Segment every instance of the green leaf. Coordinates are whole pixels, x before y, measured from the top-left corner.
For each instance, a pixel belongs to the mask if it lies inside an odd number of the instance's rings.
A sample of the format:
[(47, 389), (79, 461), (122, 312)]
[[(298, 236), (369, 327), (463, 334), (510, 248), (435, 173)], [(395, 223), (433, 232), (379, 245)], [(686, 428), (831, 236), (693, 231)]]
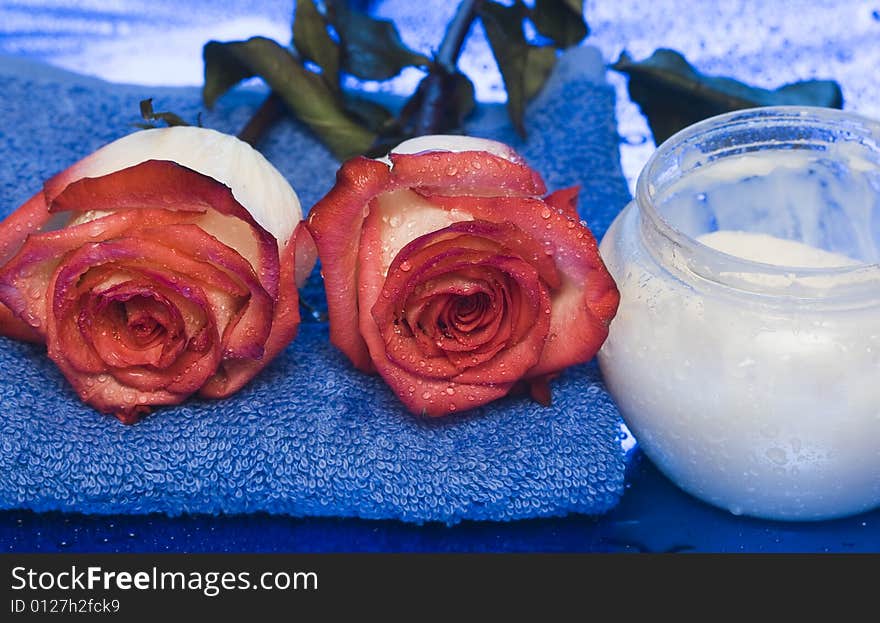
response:
[(149, 98), (140, 101), (139, 105), (142, 118), (149, 123), (137, 123), (136, 126), (145, 129), (156, 128), (155, 124), (148, 122), (163, 121), (168, 127), (179, 126), (187, 126), (191, 125), (176, 114), (171, 112), (155, 112), (152, 105), (153, 99)]
[(215, 41), (210, 41), (203, 47), (204, 75), (204, 83), (202, 91), (203, 100), (209, 109), (213, 107), (217, 99), (240, 82), (255, 76), (255, 72), (250, 66), (239, 59), (239, 55), (234, 52), (233, 43), (223, 43)]
[(526, 69), (524, 77), (524, 87), (526, 101), (530, 100), (538, 94), (548, 78), (554, 67), (557, 59), (556, 51), (551, 46), (530, 46), (527, 52), (526, 65)]
[(206, 45), (203, 52), (205, 61), (205, 81), (203, 97), (207, 106), (212, 107), (218, 97), (242, 79), (257, 75), (263, 78), (296, 117), (308, 125), (337, 158), (343, 159), (365, 152), (375, 140), (375, 134), (360, 125), (347, 114), (339, 97), (320, 76), (304, 68), (299, 60), (288, 50), (274, 41), (261, 37), (255, 37), (245, 41), (221, 43), (213, 41)]
[(526, 40), (523, 28), (523, 20), (529, 10), (518, 0), (511, 6), (505, 6), (495, 2), (485, 2), (480, 5), (478, 12), (485, 28), (490, 45), (505, 84), (508, 99), (507, 110), (514, 125), (520, 135), (525, 137), (524, 117), (526, 102), (540, 91), (556, 61), (556, 54), (552, 46), (530, 46)]
[(558, 48), (566, 48), (575, 45), (584, 39), (589, 33), (589, 28), (583, 16), (584, 11), (583, 0), (535, 0), (535, 6), (529, 16), (539, 33), (553, 40)]
[(293, 26), (293, 44), (301, 56), (319, 66), (326, 81), (330, 86), (336, 88), (339, 82), (340, 54), (338, 45), (330, 36), (327, 30), (327, 22), (312, 0), (298, 0), (296, 4), (296, 11)]
[(391, 21), (375, 19), (365, 14), (350, 9), (346, 0), (328, 0), (327, 5), (329, 19), (339, 35), (342, 46), (342, 66), (344, 70), (362, 79), (383, 80), (396, 76), (406, 66), (426, 66), (431, 63), (428, 58), (411, 50), (404, 45), (396, 28)]
[(629, 75), (629, 92), (631, 99), (637, 103), (647, 118), (657, 145), (676, 132), (698, 121), (721, 113), (760, 106), (779, 105), (803, 105), (842, 108), (843, 102), (841, 87), (835, 82), (827, 80), (813, 80), (785, 85), (775, 90), (753, 87), (729, 78), (703, 75), (693, 68), (681, 54), (672, 50), (659, 49), (644, 61), (635, 62), (625, 51), (611, 68)]
[(380, 104), (355, 94), (349, 91), (344, 91), (343, 94), (344, 103), (346, 110), (359, 120), (363, 125), (378, 134), (386, 130), (395, 120), (393, 114)]
[(442, 134), (455, 133), (460, 130), (463, 121), (475, 108), (475, 97), (473, 84), (465, 75), (459, 72), (450, 73), (443, 66), (434, 65), (428, 75), (422, 79), (414, 93), (403, 107), (397, 119), (392, 118), (366, 155), (373, 157), (379, 157), (385, 155), (395, 146), (407, 139), (428, 134)]

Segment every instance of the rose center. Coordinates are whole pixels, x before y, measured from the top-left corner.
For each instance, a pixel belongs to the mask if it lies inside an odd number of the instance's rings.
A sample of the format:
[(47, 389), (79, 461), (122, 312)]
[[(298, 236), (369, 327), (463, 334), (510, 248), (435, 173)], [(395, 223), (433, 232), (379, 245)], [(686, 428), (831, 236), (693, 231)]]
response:
[(450, 314), (450, 319), (455, 329), (462, 332), (467, 332), (471, 331), (479, 326), (486, 312), (491, 306), (491, 301), (489, 295), (484, 292), (479, 292), (474, 294), (457, 297), (453, 305), (452, 314)]
[(158, 337), (160, 333), (164, 333), (165, 328), (157, 322), (155, 318), (149, 317), (139, 318), (133, 321), (126, 313), (128, 322), (128, 327), (134, 337), (140, 341), (146, 342)]
[(126, 327), (130, 336), (138, 345), (145, 346), (163, 339), (167, 331), (165, 325), (156, 317), (157, 307), (161, 307), (161, 303), (151, 297), (140, 295), (131, 297), (127, 300), (113, 302), (122, 324)]

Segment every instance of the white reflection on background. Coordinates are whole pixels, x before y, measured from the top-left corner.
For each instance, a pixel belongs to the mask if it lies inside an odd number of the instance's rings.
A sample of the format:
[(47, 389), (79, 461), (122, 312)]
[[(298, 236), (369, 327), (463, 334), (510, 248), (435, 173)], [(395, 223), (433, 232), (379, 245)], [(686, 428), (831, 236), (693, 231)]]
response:
[[(836, 79), (844, 88), (845, 108), (880, 119), (880, 88), (875, 78), (875, 68), (880, 66), (880, 2), (868, 0), (739, 0), (720, 3), (697, 0), (587, 0), (586, 15), (592, 31), (587, 42), (600, 48), (606, 59), (613, 62), (624, 47), (637, 59), (648, 56), (658, 46), (679, 49), (705, 73), (727, 75), (765, 87), (816, 77)], [(64, 68), (118, 82), (163, 85), (199, 85), (202, 79), (201, 47), (208, 39), (231, 40), (258, 34), (288, 43), (294, 0), (188, 0), (153, 0), (148, 3), (132, 0), (3, 0), (0, 4), (0, 53), (37, 58)], [(457, 2), (436, 0), (428, 11), (429, 0), (379, 0), (368, 3), (378, 15), (393, 16), (409, 46), (428, 53), (436, 47)], [(607, 76), (618, 92), (618, 127), (625, 140), (621, 148), (623, 170), (631, 184), (654, 147), (644, 119), (627, 97), (624, 77), (611, 71)], [(475, 80), (479, 100), (498, 101), (504, 98), (501, 82), (481, 29), (477, 26), (462, 55), (461, 68)], [(409, 70), (387, 88), (407, 92), (421, 78), (418, 70)]]

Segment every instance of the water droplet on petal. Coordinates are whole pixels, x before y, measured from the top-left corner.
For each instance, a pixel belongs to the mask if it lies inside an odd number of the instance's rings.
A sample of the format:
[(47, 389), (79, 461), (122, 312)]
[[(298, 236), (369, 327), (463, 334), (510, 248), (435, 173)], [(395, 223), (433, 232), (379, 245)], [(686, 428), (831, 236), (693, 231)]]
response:
[(451, 386), (446, 388), (446, 393), (450, 395), (452, 395), (455, 393), (455, 389)]
[(545, 207), (542, 211), (540, 216), (544, 219), (548, 219), (550, 218), (552, 213), (551, 213), (550, 209)]
[(401, 263), (399, 267), (401, 271), (407, 272), (411, 270), (412, 266), (410, 262), (405, 260)]
[(422, 393), (422, 398), (427, 400), (431, 395), (429, 391), (426, 391)]

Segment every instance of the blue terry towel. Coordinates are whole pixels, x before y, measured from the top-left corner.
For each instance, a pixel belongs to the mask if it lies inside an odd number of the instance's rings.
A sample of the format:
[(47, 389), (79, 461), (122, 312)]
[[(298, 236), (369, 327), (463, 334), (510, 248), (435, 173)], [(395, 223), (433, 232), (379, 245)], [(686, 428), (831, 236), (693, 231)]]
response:
[[(245, 389), (226, 401), (191, 400), (178, 407), (162, 408), (136, 426), (126, 426), (81, 404), (41, 347), (0, 339), (0, 508), (75, 511), (89, 513), (243, 513), (261, 511), (293, 515), (350, 516), (453, 523), (465, 519), (501, 520), (578, 513), (599, 514), (614, 506), (622, 493), (625, 462), (619, 417), (593, 363), (572, 368), (553, 383), (554, 406), (545, 409), (524, 397), (508, 397), (471, 413), (427, 421), (408, 414), (379, 378), (360, 374), (329, 344), (327, 325), (305, 318), (295, 343)], [(5, 215), (39, 189), (43, 180), (101, 145), (131, 131), (141, 98), (154, 97), (156, 110), (171, 109), (192, 120), (201, 108), (198, 90), (113, 85), (14, 59), (0, 59), (0, 155), (0, 214)], [(544, 93), (529, 107), (529, 141), (517, 140), (500, 106), (483, 106), (468, 131), (512, 143), (544, 175), (550, 189), (582, 184), (582, 213), (599, 237), (629, 197), (618, 163), (613, 91), (604, 81), (602, 60), (594, 49), (580, 49), (565, 56)], [(307, 207), (330, 189), (338, 164), (298, 124), (286, 122), (263, 145), (264, 153), (290, 180)], [(233, 132), (242, 126), (263, 95), (241, 89), (202, 118), (205, 126)], [(316, 272), (305, 290), (305, 298), (321, 307), (323, 292)]]

